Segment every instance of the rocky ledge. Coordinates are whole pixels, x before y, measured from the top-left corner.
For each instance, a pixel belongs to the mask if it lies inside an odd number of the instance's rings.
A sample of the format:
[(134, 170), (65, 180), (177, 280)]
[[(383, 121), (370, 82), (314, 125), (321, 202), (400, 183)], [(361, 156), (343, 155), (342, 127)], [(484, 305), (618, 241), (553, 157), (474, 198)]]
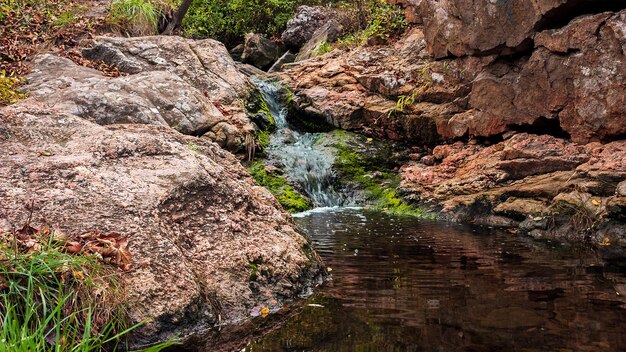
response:
[(405, 142), (413, 147), (412, 161), (401, 169), (405, 199), (439, 210), (444, 217), (465, 222), (514, 227), (537, 236), (593, 239), (602, 243), (623, 243), (626, 237), (624, 204), (626, 112), (626, 30), (626, 3), (620, 1), (530, 0), (467, 4), (462, 1), (399, 0), (393, 2), (404, 6), (413, 27), (396, 41), (386, 45), (367, 45), (345, 51), (337, 49), (322, 56), (285, 66), (281, 78), (294, 92), (293, 111), (302, 118), (322, 122), (375, 137)]
[(86, 58), (115, 66), (122, 72), (122, 76), (114, 78), (106, 77), (96, 70), (77, 65), (70, 60), (51, 54), (46, 54), (36, 58), (26, 88), (32, 97), (47, 104), (102, 125), (135, 123), (169, 126), (182, 133), (206, 138), (233, 152), (241, 152), (253, 146), (256, 127), (248, 117), (257, 111), (248, 111), (247, 103), (255, 99), (255, 87), (246, 76), (239, 72), (222, 43), (210, 39), (197, 41), (173, 36), (154, 36), (133, 38), (97, 37), (83, 53)]
[(531, 135), (521, 132), (502, 142), (490, 146), (460, 142), (434, 147), (431, 167), (417, 161), (406, 165), (402, 169), (402, 187), (406, 197), (423, 204), (433, 204), (447, 219), (484, 225), (514, 227), (535, 237), (556, 237), (577, 240), (583, 235), (597, 243), (616, 243), (626, 247), (626, 217), (626, 141), (617, 141), (606, 144), (594, 143), (580, 145), (547, 135)]

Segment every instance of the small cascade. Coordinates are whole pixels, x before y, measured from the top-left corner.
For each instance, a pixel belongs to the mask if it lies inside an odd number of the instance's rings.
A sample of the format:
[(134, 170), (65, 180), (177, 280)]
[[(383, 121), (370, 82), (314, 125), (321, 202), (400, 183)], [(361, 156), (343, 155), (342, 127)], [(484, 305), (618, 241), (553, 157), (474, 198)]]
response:
[(354, 205), (354, 200), (336, 188), (336, 176), (332, 167), (335, 160), (335, 150), (319, 143), (325, 137), (326, 133), (301, 133), (292, 129), (287, 121), (287, 107), (281, 103), (280, 84), (255, 78), (253, 80), (267, 104), (276, 126), (276, 130), (271, 135), (269, 145), (266, 149), (268, 163), (280, 166), (289, 182), (300, 186), (316, 207), (330, 207), (350, 205)]

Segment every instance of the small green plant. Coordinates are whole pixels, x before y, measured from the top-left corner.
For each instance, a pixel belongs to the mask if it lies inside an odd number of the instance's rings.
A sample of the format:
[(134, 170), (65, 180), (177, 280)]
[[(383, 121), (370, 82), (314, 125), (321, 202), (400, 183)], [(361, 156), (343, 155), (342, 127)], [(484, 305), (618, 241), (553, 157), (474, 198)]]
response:
[(320, 56), (332, 51), (333, 49), (332, 45), (326, 41), (323, 41), (319, 46), (316, 53), (319, 57)]
[(199, 147), (196, 143), (192, 142), (188, 142), (186, 146), (190, 150), (197, 153), (200, 153), (201, 151)]
[(53, 28), (54, 27), (60, 27), (68, 25), (73, 23), (77, 21), (78, 19), (73, 11), (67, 11), (63, 12), (58, 16), (56, 18), (52, 23)]
[(388, 119), (394, 114), (400, 112), (404, 112), (406, 108), (411, 106), (416, 103), (417, 99), (420, 94), (429, 90), (432, 86), (432, 79), (430, 75), (430, 65), (431, 64), (427, 63), (422, 66), (418, 72), (417, 83), (419, 85), (411, 94), (407, 95), (401, 95), (399, 96), (395, 106), (387, 114)]
[(10, 105), (26, 97), (26, 94), (19, 90), (19, 86), (23, 83), (23, 79), (16, 77), (12, 75), (7, 76), (6, 71), (0, 71), (0, 106)]
[(269, 122), (271, 128), (272, 127), (276, 125), (275, 120), (271, 113), (271, 111), (266, 101), (262, 98), (260, 100), (260, 107), (258, 112), (264, 114)]
[(160, 12), (155, 5), (145, 0), (113, 0), (111, 4), (108, 19), (109, 23), (120, 30), (130, 35), (152, 35), (157, 33), (157, 29)]

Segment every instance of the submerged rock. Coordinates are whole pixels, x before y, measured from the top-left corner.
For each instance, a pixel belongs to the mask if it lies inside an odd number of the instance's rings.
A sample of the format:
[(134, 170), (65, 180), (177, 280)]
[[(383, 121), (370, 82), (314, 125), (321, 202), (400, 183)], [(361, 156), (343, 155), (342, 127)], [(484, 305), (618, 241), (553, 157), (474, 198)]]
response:
[(29, 207), (32, 203), (32, 225), (55, 224), (65, 233), (78, 234), (93, 231), (106, 233), (113, 232), (128, 236), (133, 268), (121, 276), (126, 295), (125, 300), (131, 322), (149, 321), (133, 333), (135, 346), (162, 341), (178, 335), (183, 338), (219, 325), (235, 324), (248, 318), (255, 307), (262, 306), (277, 309), (287, 300), (307, 291), (319, 269), (319, 262), (306, 240), (295, 230), (295, 226), (270, 193), (255, 183), (235, 157), (212, 142), (184, 135), (163, 126), (130, 124), (101, 126), (85, 119), (49, 108), (46, 104), (28, 101), (0, 110), (0, 200), (3, 216), (0, 220), (0, 228), (5, 229), (12, 224), (23, 224), (29, 217)]

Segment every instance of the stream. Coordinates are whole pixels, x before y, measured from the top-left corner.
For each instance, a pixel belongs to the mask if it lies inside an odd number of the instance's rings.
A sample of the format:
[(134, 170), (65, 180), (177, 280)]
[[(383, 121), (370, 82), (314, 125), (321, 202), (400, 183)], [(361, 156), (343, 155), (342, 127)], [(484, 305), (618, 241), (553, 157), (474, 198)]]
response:
[(594, 252), (559, 243), (543, 242), (497, 230), (389, 215), (375, 211), (345, 208), (341, 209), (320, 209), (297, 215), (296, 220), (312, 240), (313, 246), (332, 270), (332, 280), (323, 286), (277, 329), (249, 344), (244, 351), (493, 351), (626, 351), (626, 263), (604, 261)]
[[(324, 133), (299, 133), (291, 128), (286, 120), (287, 110), (277, 101), (277, 86), (257, 80), (277, 126), (267, 149), (267, 162), (281, 164), (285, 175), (291, 183), (299, 185), (317, 208), (307, 212), (294, 215), (294, 219), (310, 239), (315, 249), (331, 269), (332, 278), (304, 302), (297, 303), (285, 317), (256, 318), (257, 329), (272, 325), (264, 335), (252, 339), (241, 351), (504, 351), (626, 351), (626, 263), (604, 259), (594, 251), (561, 243), (538, 241), (499, 230), (391, 215), (380, 211), (358, 208), (359, 200), (344, 194), (333, 185), (333, 154), (316, 147)], [(283, 319), (277, 324), (265, 324), (273, 319)]]

